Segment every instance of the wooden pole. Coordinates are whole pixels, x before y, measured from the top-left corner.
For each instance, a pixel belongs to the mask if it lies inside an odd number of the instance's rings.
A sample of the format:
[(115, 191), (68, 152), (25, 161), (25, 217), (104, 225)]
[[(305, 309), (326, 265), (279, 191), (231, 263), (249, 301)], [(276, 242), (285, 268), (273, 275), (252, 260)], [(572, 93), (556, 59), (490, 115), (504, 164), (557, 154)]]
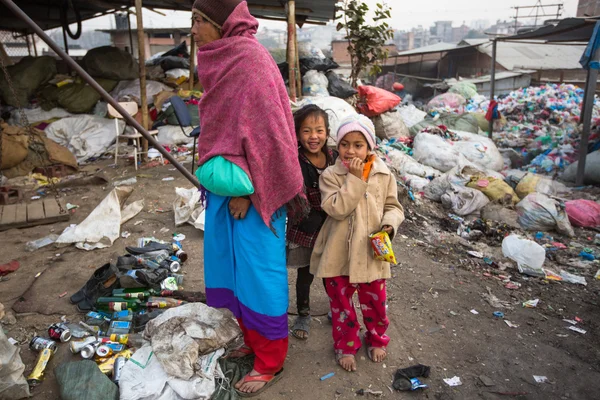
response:
[(295, 0), (289, 0), (287, 4), (288, 6), (288, 40), (287, 59), (289, 70), (289, 80), (290, 98), (293, 102), (297, 100), (296, 82), (296, 66), (295, 57), (296, 53), (295, 46), (295, 35), (296, 31), (295, 16)]
[(296, 26), (294, 27), (295, 33), (294, 35), (295, 39), (295, 60), (296, 76), (297, 96), (301, 98), (302, 96), (302, 79), (300, 70), (299, 57), (298, 39), (296, 30)]
[(28, 50), (28, 55), (30, 56), (32, 55), (31, 48), (30, 40), (29, 35), (25, 35), (25, 38)]
[[(584, 184), (585, 171), (585, 167), (588, 149), (589, 137), (593, 113), (595, 93), (597, 85), (598, 73), (598, 69), (588, 68), (587, 75), (586, 84), (582, 108), (581, 120), (583, 124), (580, 140), (579, 156), (576, 179), (576, 183), (579, 187)], [(592, 61), (596, 61), (600, 60), (600, 50), (598, 50), (594, 53)]]
[(130, 14), (130, 10), (128, 7), (127, 11), (128, 25), (128, 30), (130, 46), (130, 54), (132, 55), (134, 54), (133, 37), (131, 25)]
[(190, 72), (189, 79), (189, 90), (193, 90), (194, 84), (194, 77), (196, 53), (195, 44), (193, 37), (190, 32), (190, 67), (189, 74)]
[[(145, 37), (143, 25), (142, 6), (142, 0), (135, 0), (138, 42), (138, 54), (140, 83), (140, 95), (142, 115), (142, 125), (145, 129), (149, 129), (149, 120), (148, 105), (146, 87), (146, 75), (145, 62), (146, 58), (145, 51)], [(148, 145), (148, 141), (144, 138), (142, 138), (142, 146), (143, 160), (147, 162)]]
[[(496, 65), (497, 42), (494, 38), (492, 41), (492, 59), (490, 79), (490, 102), (494, 100), (495, 90), (495, 73), (496, 69), (495, 63)], [(491, 139), (493, 135), (493, 122), (494, 122), (493, 118), (489, 122), (489, 127), (488, 135)]]

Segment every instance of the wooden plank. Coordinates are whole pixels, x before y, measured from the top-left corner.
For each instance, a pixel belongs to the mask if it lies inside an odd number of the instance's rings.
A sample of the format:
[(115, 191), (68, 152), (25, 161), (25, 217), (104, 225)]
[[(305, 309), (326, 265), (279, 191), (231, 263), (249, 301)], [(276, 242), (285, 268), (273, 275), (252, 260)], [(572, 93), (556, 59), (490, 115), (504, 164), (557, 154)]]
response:
[(16, 221), (14, 222), (21, 223), (27, 222), (27, 206), (28, 205), (20, 203), (22, 204), (16, 204), (17, 209), (16, 212)]
[(44, 205), (45, 217), (48, 218), (55, 217), (60, 215), (60, 209), (55, 199), (46, 199), (43, 201)]
[(28, 222), (33, 222), (45, 219), (44, 207), (42, 201), (37, 201), (39, 202), (32, 203), (27, 205), (27, 208)]
[(6, 205), (4, 206), (3, 207), (2, 216), (0, 221), (0, 225), (10, 225), (15, 223), (16, 221), (16, 216), (17, 206), (15, 205)]

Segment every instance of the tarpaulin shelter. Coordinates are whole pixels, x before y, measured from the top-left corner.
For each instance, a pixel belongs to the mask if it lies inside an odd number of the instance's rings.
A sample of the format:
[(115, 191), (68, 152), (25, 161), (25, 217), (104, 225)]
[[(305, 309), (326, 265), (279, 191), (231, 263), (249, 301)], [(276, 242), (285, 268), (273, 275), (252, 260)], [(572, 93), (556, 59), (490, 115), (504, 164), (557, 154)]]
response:
[[(583, 128), (581, 134), (578, 169), (576, 183), (582, 185), (584, 176), (587, 151), (596, 86), (598, 78), (598, 61), (600, 61), (600, 52), (593, 42), (596, 38), (596, 25), (600, 22), (600, 17), (589, 17), (585, 18), (566, 18), (530, 31), (522, 32), (512, 36), (498, 37), (492, 39), (491, 89), (490, 98), (494, 98), (497, 46), (498, 42), (514, 42), (525, 43), (533, 41), (537, 43), (562, 43), (585, 44), (589, 46), (591, 41), (593, 50), (589, 55), (589, 64), (597, 64), (587, 69), (587, 75), (581, 121)], [(489, 134), (492, 134), (492, 122), (490, 122)]]
[[(0, 30), (19, 32), (24, 35), (35, 33), (45, 42), (75, 71), (110, 104), (121, 114), (128, 123), (145, 137), (144, 151), (147, 151), (148, 141), (193, 184), (199, 186), (197, 180), (162, 147), (147, 131), (148, 121), (145, 75), (145, 63), (140, 61), (140, 87), (143, 117), (142, 125), (132, 117), (92, 78), (63, 50), (50, 39), (44, 30), (62, 26), (66, 49), (68, 49), (66, 35), (69, 25), (75, 22), (78, 27), (75, 34), (69, 31), (69, 36), (78, 36), (83, 20), (126, 10), (135, 5), (136, 11), (138, 38), (139, 42), (143, 42), (143, 30), (142, 7), (153, 10), (160, 9), (190, 11), (194, 0), (18, 0), (18, 6), (14, 0), (0, 0)], [(288, 21), (288, 62), (290, 67), (290, 96), (295, 100), (299, 78), (298, 53), (297, 49), (296, 24), (313, 23), (324, 23), (335, 18), (337, 0), (247, 0), (251, 12), (255, 17)], [(145, 60), (144, 46), (139, 46), (139, 60)], [(193, 69), (193, 48), (191, 55)], [(16, 18), (9, 18), (12, 14)]]

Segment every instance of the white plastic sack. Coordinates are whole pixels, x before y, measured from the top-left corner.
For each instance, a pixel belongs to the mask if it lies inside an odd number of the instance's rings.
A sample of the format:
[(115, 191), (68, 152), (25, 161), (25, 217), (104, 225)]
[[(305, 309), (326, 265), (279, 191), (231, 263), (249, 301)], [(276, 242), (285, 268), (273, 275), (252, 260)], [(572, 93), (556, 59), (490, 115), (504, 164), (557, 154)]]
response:
[(530, 275), (543, 277), (545, 274), (542, 269), (545, 259), (545, 249), (537, 243), (533, 241), (521, 238), (520, 236), (514, 234), (505, 237), (502, 243), (502, 251), (504, 256), (509, 258), (518, 263), (519, 272)]
[(303, 99), (296, 103), (296, 107), (300, 108), (306, 105), (313, 104), (318, 106), (328, 113), (331, 135), (335, 136), (337, 132), (340, 122), (345, 118), (349, 116), (358, 114), (354, 108), (348, 103), (342, 99), (331, 96), (325, 97), (308, 97)]
[(298, 45), (298, 52), (299, 58), (315, 58), (323, 60), (326, 58), (322, 50), (317, 47), (309, 42), (299, 42)]
[(460, 216), (475, 215), (479, 215), (482, 208), (486, 206), (489, 202), (489, 200), (485, 194), (478, 190), (462, 186), (452, 185), (441, 197), (442, 204), (445, 208), (449, 209), (455, 214)]
[[(163, 146), (170, 146), (184, 144), (189, 144), (193, 143), (193, 138), (184, 135), (180, 126), (170, 125), (165, 125), (157, 128), (158, 132), (157, 137), (157, 141)], [(193, 129), (192, 127), (184, 127), (185, 134), (189, 134)]]
[(390, 149), (387, 153), (387, 157), (388, 157), (392, 166), (402, 175), (410, 174), (411, 175), (415, 175), (423, 178), (430, 177), (437, 177), (443, 174), (435, 169), (421, 164), (413, 158), (400, 150), (394, 149)]
[(120, 400), (185, 400), (189, 399), (200, 400), (207, 400), (211, 398), (216, 389), (215, 378), (223, 376), (217, 360), (223, 355), (225, 349), (220, 349), (212, 353), (199, 357), (196, 366), (197, 372), (191, 379), (184, 380), (169, 376), (154, 353), (151, 345), (146, 344), (134, 353), (131, 359), (126, 362), (121, 372), (121, 378), (119, 383), (120, 395)]
[(452, 188), (452, 185), (464, 186), (470, 181), (472, 176), (491, 176), (499, 179), (503, 179), (503, 176), (499, 173), (494, 171), (488, 170), (470, 162), (460, 155), (458, 161), (458, 165), (442, 175), (433, 180), (425, 189), (425, 196), (430, 199), (437, 202), (441, 202), (441, 197), (447, 190)]
[[(141, 104), (140, 85), (140, 79), (134, 79), (136, 80), (120, 81), (110, 94), (115, 100), (120, 102), (129, 101), (135, 101), (139, 105)], [(154, 97), (156, 95), (162, 91), (170, 91), (173, 89), (162, 83), (156, 81), (146, 80), (146, 87), (147, 97), (150, 102)]]
[(416, 108), (412, 103), (408, 105), (404, 106), (397, 109), (401, 117), (408, 128), (410, 128), (420, 122), (424, 120), (427, 114), (427, 113), (423, 111)]
[(189, 70), (180, 68), (174, 68), (176, 69), (172, 69), (165, 72), (167, 78), (171, 79), (176, 80), (180, 79), (182, 77), (189, 78)]
[(21, 359), (19, 347), (14, 345), (9, 342), (3, 330), (0, 327), (0, 399), (15, 400), (26, 398), (30, 396), (29, 386), (23, 374), (25, 369), (25, 366)]
[[(600, 184), (600, 150), (598, 150), (588, 154), (586, 158), (584, 178), (584, 184)], [(561, 176), (561, 180), (568, 182), (575, 182), (576, 178), (578, 165), (578, 160), (567, 167)]]
[(302, 79), (303, 87), (303, 96), (315, 96), (328, 97), (329, 95), (328, 88), (329, 82), (326, 76), (323, 72), (315, 71), (316, 70), (311, 70), (306, 73)]
[(430, 183), (429, 179), (414, 175), (410, 174), (405, 174), (400, 176), (401, 179), (407, 186), (411, 188), (413, 192), (422, 192), (425, 188)]
[[(203, 207), (200, 203), (200, 199), (201, 195), (198, 189), (194, 187), (189, 189), (181, 188), (176, 188), (176, 198), (173, 204), (174, 215), (175, 219), (175, 225), (180, 226), (186, 223), (190, 223), (191, 225), (196, 226), (197, 216), (201, 213), (194, 213), (198, 207), (201, 211)], [(195, 214), (196, 218), (192, 218)]]
[(76, 243), (77, 248), (85, 250), (92, 250), (98, 248), (110, 247), (120, 235), (120, 229), (121, 225), (129, 220), (139, 213), (144, 208), (144, 200), (139, 200), (124, 207), (124, 204), (134, 189), (130, 187), (117, 187), (111, 191), (99, 205), (89, 214), (87, 218), (78, 225), (72, 225), (66, 228), (56, 241), (57, 244), (65, 244)]
[[(54, 108), (48, 111), (44, 111), (42, 108), (38, 108), (30, 109), (24, 108), (23, 111), (26, 117), (29, 124), (34, 124), (38, 122), (45, 121), (56, 118), (63, 118), (68, 117), (73, 115), (64, 109), (60, 108)], [(10, 117), (7, 122), (10, 125), (21, 125), (21, 114), (18, 108), (11, 112)]]
[(461, 155), (471, 162), (479, 165), (484, 168), (496, 171), (502, 170), (503, 166), (503, 159), (495, 144), (488, 138), (466, 132), (452, 131), (459, 136), (460, 140), (456, 141), (447, 140), (437, 135), (424, 132), (419, 133), (414, 139), (413, 148), (413, 157), (418, 161), (441, 171), (446, 172), (453, 168), (458, 164), (459, 156)]
[(543, 194), (537, 193), (532, 193), (527, 196), (516, 205), (516, 209), (518, 214), (518, 221), (522, 228), (531, 231), (540, 231), (545, 232), (555, 230), (571, 237), (574, 237), (574, 232), (566, 212), (559, 202)]
[(389, 111), (372, 118), (374, 124), (377, 137), (383, 140), (395, 138), (395, 139), (402, 138), (407, 138), (411, 136), (408, 128), (404, 123), (400, 114), (398, 111)]
[[(62, 119), (54, 122), (45, 128), (45, 132), (48, 138), (68, 148), (75, 156), (80, 164), (92, 158), (100, 157), (105, 154), (115, 140), (116, 136), (115, 120), (89, 115), (79, 115)], [(123, 132), (125, 124), (122, 120), (118, 121), (119, 132)]]

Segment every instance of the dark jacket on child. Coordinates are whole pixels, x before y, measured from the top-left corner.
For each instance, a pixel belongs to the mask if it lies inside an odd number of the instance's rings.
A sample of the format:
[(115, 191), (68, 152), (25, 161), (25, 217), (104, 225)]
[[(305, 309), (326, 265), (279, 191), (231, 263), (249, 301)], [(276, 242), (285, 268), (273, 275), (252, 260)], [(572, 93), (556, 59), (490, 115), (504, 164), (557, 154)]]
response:
[(328, 215), (321, 209), (321, 194), (319, 186), (319, 179), (322, 172), (328, 167), (335, 164), (338, 157), (338, 151), (326, 148), (324, 150), (327, 159), (325, 168), (321, 169), (314, 166), (307, 158), (302, 151), (299, 151), (299, 161), (304, 180), (304, 188), (310, 207), (310, 213), (297, 224), (288, 227), (287, 236), (287, 241), (304, 247), (313, 248), (315, 244), (319, 231), (324, 223)]

